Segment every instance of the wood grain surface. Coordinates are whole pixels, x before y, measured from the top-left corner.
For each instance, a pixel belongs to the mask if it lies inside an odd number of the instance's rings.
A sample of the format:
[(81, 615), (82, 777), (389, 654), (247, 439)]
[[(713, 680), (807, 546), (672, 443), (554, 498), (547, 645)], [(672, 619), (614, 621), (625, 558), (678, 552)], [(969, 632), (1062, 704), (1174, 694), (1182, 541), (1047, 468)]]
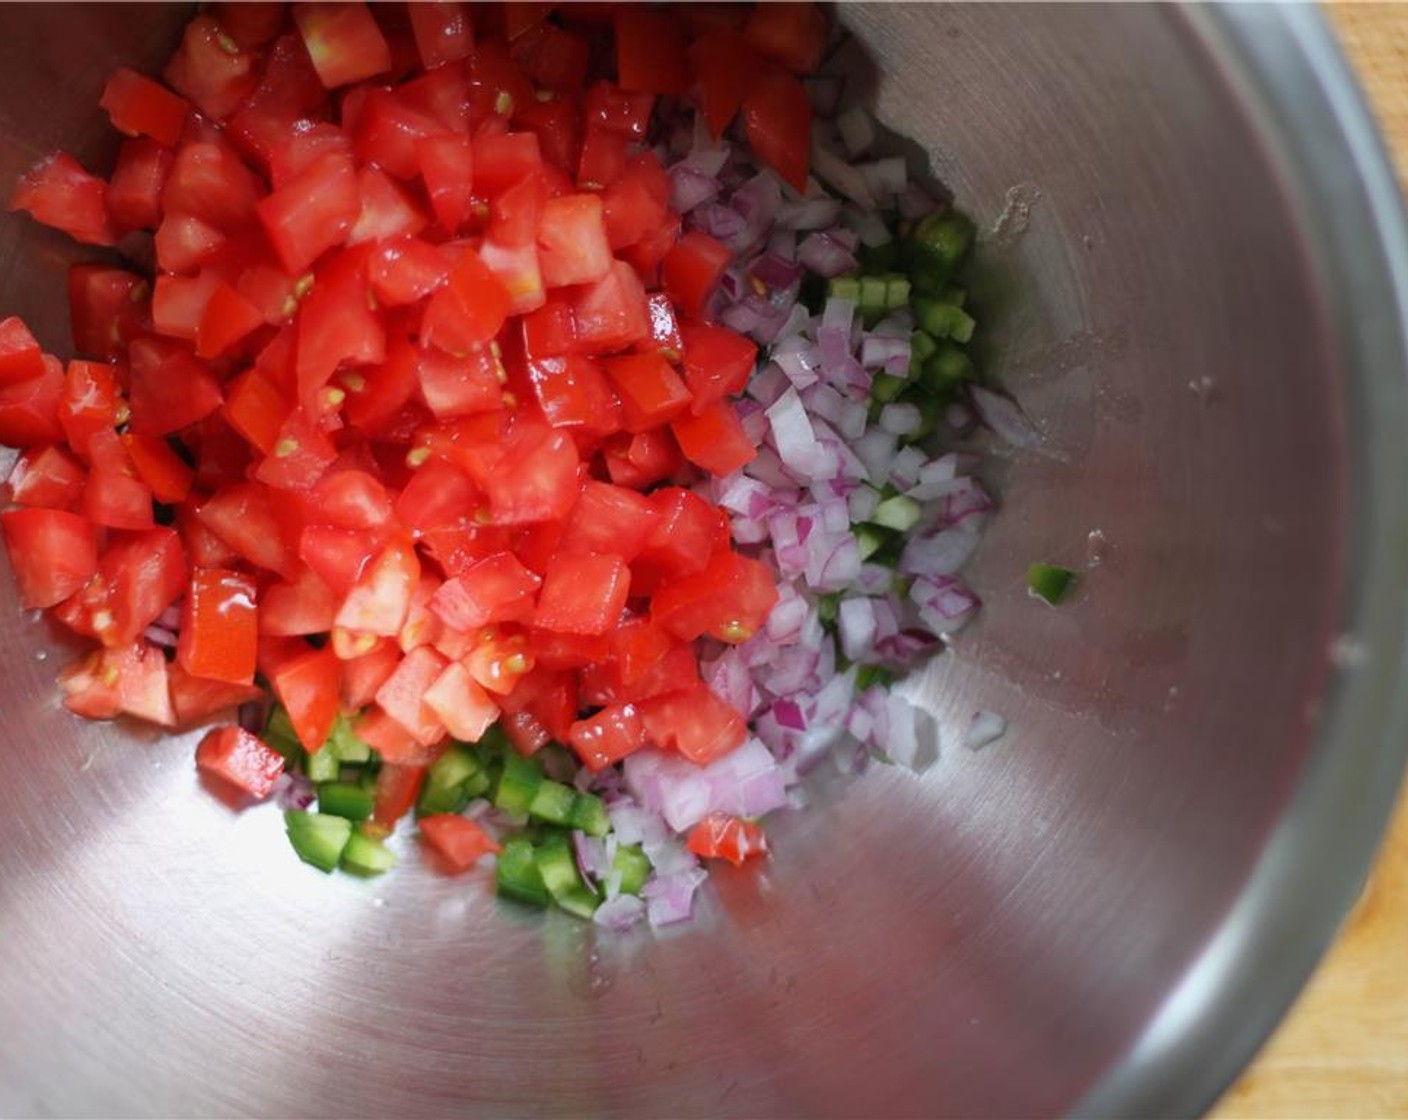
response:
[[(1395, 819), (1366, 890), (1331, 949), (1290, 1014), (1256, 1060), (1211, 1113), (1218, 1120), (1270, 1120), (1274, 1118), (1355, 1118), (1408, 1117), (1408, 799), (1401, 797)], [(1408, 3), (1336, 3), (1325, 9), (1366, 91), (1394, 155), (1401, 183), (1408, 187)]]

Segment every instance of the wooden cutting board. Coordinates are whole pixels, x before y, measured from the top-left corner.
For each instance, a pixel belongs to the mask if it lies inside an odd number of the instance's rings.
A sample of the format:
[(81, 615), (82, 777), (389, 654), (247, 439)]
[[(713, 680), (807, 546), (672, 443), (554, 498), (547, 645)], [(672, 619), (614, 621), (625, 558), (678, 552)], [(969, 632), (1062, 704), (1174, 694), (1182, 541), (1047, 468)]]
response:
[[(1351, 1118), (1408, 1117), (1408, 798), (1401, 797), (1395, 819), (1363, 896), (1302, 996), (1251, 1067), (1210, 1114), (1220, 1120), (1269, 1120), (1273, 1118)], [(1336, 3), (1325, 9), (1380, 121), (1403, 183), (1408, 189), (1408, 3), (1362, 4)]]

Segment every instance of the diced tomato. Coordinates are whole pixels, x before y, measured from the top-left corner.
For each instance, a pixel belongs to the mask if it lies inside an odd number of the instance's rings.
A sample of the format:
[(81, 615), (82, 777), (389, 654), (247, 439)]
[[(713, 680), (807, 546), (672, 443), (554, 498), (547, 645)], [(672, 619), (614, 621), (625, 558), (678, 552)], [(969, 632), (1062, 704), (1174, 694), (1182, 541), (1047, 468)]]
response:
[(456, 872), (463, 871), (474, 865), (483, 855), (500, 851), (500, 845), (475, 822), (459, 815), (446, 813), (423, 817), (416, 824), (427, 842)]
[(573, 290), (571, 303), (576, 340), (581, 349), (588, 354), (603, 354), (627, 348), (650, 335), (650, 326), (644, 288), (641, 281), (631, 266), (618, 260), (612, 264), (609, 272), (598, 282)]
[(508, 248), (492, 240), (486, 240), (479, 251), (483, 262), (502, 282), (510, 297), (509, 312), (513, 315), (522, 315), (540, 308), (547, 300), (540, 268), (538, 252), (532, 244)]
[(688, 316), (697, 317), (702, 316), (714, 291), (732, 259), (732, 253), (720, 242), (699, 230), (693, 230), (683, 235), (664, 257), (662, 269), (664, 289), (674, 304)]
[(61, 231), (83, 243), (104, 246), (114, 245), (117, 236), (107, 209), (107, 183), (86, 172), (70, 155), (59, 152), (44, 159), (19, 179), (9, 203), (9, 211), (26, 211), (38, 221)]
[(341, 602), (358, 582), (377, 553), (379, 541), (365, 532), (319, 524), (309, 524), (304, 527), (299, 537), (298, 556), (331, 589)]
[(631, 158), (619, 179), (603, 192), (604, 222), (610, 248), (617, 251), (636, 244), (657, 231), (667, 220), (671, 186), (669, 178), (653, 153), (645, 152)]
[(194, 471), (174, 452), (166, 441), (157, 437), (128, 432), (121, 435), (121, 442), (137, 475), (151, 491), (156, 500), (168, 504), (182, 503), (189, 495), (194, 479)]
[(64, 368), (58, 360), (50, 355), (43, 355), (44, 372), (36, 377), (0, 387), (0, 442), (12, 447), (23, 448), (60, 442), (65, 437), (59, 419), (59, 408), (65, 384)]
[(137, 340), (130, 346), (131, 382), (129, 398), (132, 431), (155, 436), (167, 435), (193, 424), (218, 409), (222, 403), (221, 387), (206, 365), (183, 349), (154, 340)]
[(367, 5), (359, 2), (328, 2), (294, 4), (293, 15), (315, 70), (326, 89), (333, 89), (369, 78), (389, 70), (392, 64), (390, 49)]
[(621, 686), (633, 686), (654, 669), (679, 646), (680, 642), (646, 617), (625, 620), (611, 635), (611, 654)]
[(659, 747), (678, 750), (680, 754), (700, 765), (706, 765), (731, 752), (741, 745), (747, 737), (747, 729), (742, 717), (735, 708), (702, 685), (690, 689), (659, 695), (639, 702), (638, 706), (648, 735)]
[(348, 529), (376, 529), (386, 524), (392, 516), (393, 508), (385, 486), (373, 475), (364, 470), (349, 469), (329, 472), (314, 490), (313, 502), (321, 517), (326, 523)]
[(356, 156), (360, 161), (378, 166), (397, 178), (409, 181), (421, 173), (421, 144), (427, 139), (443, 133), (444, 125), (436, 116), (417, 107), (399, 93), (383, 89), (372, 89), (365, 94), (365, 99), (351, 128)]
[(338, 455), (330, 437), (303, 408), (295, 408), (288, 414), (280, 428), (272, 453), (261, 460), (253, 475), (256, 480), (280, 491), (306, 490), (315, 485)]
[(70, 447), (81, 456), (87, 458), (89, 440), (96, 431), (110, 431), (126, 419), (126, 406), (122, 399), (114, 365), (107, 363), (73, 360), (68, 366), (57, 415)]
[(811, 104), (805, 89), (795, 77), (781, 69), (766, 69), (753, 77), (743, 104), (743, 114), (748, 142), (759, 158), (799, 192), (806, 188), (810, 157)]
[(445, 582), (431, 601), (431, 609), (451, 628), (466, 631), (492, 623), (525, 620), (532, 616), (535, 596), (542, 582), (538, 576), (523, 566), (511, 552), (500, 552), (479, 561), (461, 575)]
[(497, 410), (502, 398), (502, 369), (490, 348), (484, 345), (474, 345), (460, 357), (431, 347), (420, 351), (417, 367), (421, 395), (427, 406), (437, 418), (447, 418)]
[(611, 481), (618, 485), (644, 490), (657, 483), (677, 476), (685, 466), (674, 440), (668, 431), (658, 429), (632, 435), (623, 434), (603, 446), (603, 454)]
[(755, 822), (741, 820), (718, 811), (713, 811), (697, 824), (688, 837), (686, 847), (695, 855), (708, 859), (723, 858), (739, 867), (753, 855), (765, 855), (768, 851), (766, 837), (761, 827)]
[(9, 317), (0, 322), (0, 386), (26, 381), (42, 376), (46, 368), (39, 344), (22, 320), (17, 317)]
[(347, 238), (347, 244), (354, 245), (420, 233), (430, 222), (422, 207), (404, 188), (377, 167), (367, 166), (357, 172), (358, 187), (361, 199), (361, 211)]
[(27, 507), (72, 510), (81, 499), (86, 476), (84, 468), (59, 446), (47, 446), (24, 451), (16, 460), (7, 479), (8, 499), (14, 504)]
[(284, 26), (285, 8), (282, 3), (270, 3), (263, 0), (221, 0), (212, 6), (212, 13), (228, 36), (243, 50), (264, 45), (275, 38)]
[(585, 130), (577, 166), (577, 182), (580, 187), (589, 190), (600, 190), (611, 187), (625, 174), (631, 141), (628, 136), (604, 127), (589, 125)]
[(230, 383), (221, 414), (231, 427), (262, 453), (268, 454), (273, 452), (283, 418), (291, 408), (290, 403), (275, 385), (257, 367), (252, 367)]
[(331, 648), (310, 649), (277, 666), (269, 676), (274, 693), (287, 711), (295, 733), (303, 747), (310, 752), (316, 752), (324, 746), (338, 713), (341, 676), (340, 663)]
[(743, 33), (748, 44), (758, 52), (779, 62), (796, 74), (805, 74), (815, 70), (821, 60), (827, 37), (827, 25), (825, 16), (819, 7), (808, 0), (800, 2), (780, 2), (776, 0), (762, 0), (754, 6)]
[(407, 8), (418, 52), (423, 65), (428, 69), (465, 59), (473, 50), (473, 32), (469, 10), (465, 4), (443, 0), (440, 2), (411, 4)]
[(566, 356), (539, 359), (528, 363), (528, 373), (536, 399), (548, 423), (557, 428), (575, 428), (603, 434), (618, 430), (621, 424), (621, 406), (616, 394), (597, 363), (586, 357)]
[(163, 218), (155, 233), (154, 242), (158, 266), (168, 272), (187, 273), (196, 271), (201, 264), (211, 260), (226, 242), (224, 232), (196, 217), (171, 211)]
[(125, 358), (127, 344), (148, 328), (150, 285), (141, 277), (128, 271), (100, 264), (74, 264), (68, 274), (69, 315), (75, 350), (81, 354), (103, 358)]
[(167, 147), (174, 147), (180, 139), (190, 107), (186, 101), (151, 79), (123, 66), (109, 77), (99, 104), (107, 111), (115, 128), (129, 137), (148, 136)]
[(685, 380), (693, 395), (692, 410), (698, 414), (723, 397), (742, 392), (756, 364), (757, 347), (751, 340), (723, 326), (687, 321), (679, 328), (683, 348), (683, 371)]
[(447, 665), (446, 659), (430, 647), (420, 646), (407, 654), (377, 692), (375, 698), (381, 709), (407, 729), (418, 742), (429, 747), (445, 736), (445, 727), (437, 713), (426, 702), (426, 692), (437, 680)]
[(177, 727), (190, 727), (247, 702), (259, 700), (266, 695), (261, 687), (254, 685), (239, 685), (193, 677), (175, 661), (167, 665), (168, 690)]
[(758, 67), (758, 60), (747, 45), (746, 39), (735, 30), (720, 29), (707, 32), (688, 47), (689, 62), (699, 94), (700, 108), (714, 138), (720, 137), (731, 122), (741, 106), (751, 77)]
[(580, 93), (585, 86), (591, 57), (591, 47), (585, 38), (546, 21), (514, 41), (512, 51), (536, 84), (556, 93)]
[(440, 461), (431, 461), (418, 468), (396, 501), (396, 513), (404, 526), (418, 537), (433, 529), (453, 524), (463, 520), (477, 503), (478, 495), (473, 485), (458, 468)]
[(670, 364), (657, 352), (647, 352), (608, 358), (603, 365), (621, 403), (623, 425), (628, 432), (640, 432), (657, 428), (682, 413), (690, 405), (691, 397), (688, 389)]
[(547, 200), (538, 226), (537, 239), (538, 256), (544, 282), (549, 287), (594, 283), (605, 277), (612, 267), (611, 247), (607, 241), (601, 198), (591, 194), (574, 194)]
[(619, 555), (582, 553), (574, 555), (561, 555), (549, 563), (533, 621), (536, 626), (560, 633), (591, 635), (601, 635), (614, 628), (619, 620), (630, 588), (629, 571)]
[(399, 633), (405, 621), (420, 573), (419, 561), (410, 545), (396, 540), (373, 561), (343, 602), (336, 619), (336, 626), (354, 633), (393, 637)]
[(588, 128), (597, 127), (634, 140), (644, 139), (654, 105), (654, 93), (626, 91), (611, 82), (595, 82), (587, 92), (584, 107), (584, 114)]
[(571, 308), (560, 293), (547, 300), (542, 307), (524, 317), (522, 323), (522, 331), (525, 351), (529, 358), (541, 358), (559, 356), (572, 352), (576, 345), (575, 327)]
[(29, 508), (0, 513), (0, 522), (22, 605), (33, 610), (53, 606), (80, 590), (98, 570), (97, 542), (93, 527), (85, 518), (59, 509)]
[(131, 643), (118, 648), (98, 650), (60, 672), (59, 682), (66, 707), (77, 714), (93, 719), (108, 719), (124, 713), (167, 728), (176, 724), (168, 684), (168, 667), (162, 652), (154, 647)]
[(617, 69), (620, 86), (625, 90), (659, 94), (680, 95), (687, 91), (689, 71), (686, 59), (684, 32), (671, 12), (651, 10), (644, 5), (626, 4), (616, 10), (615, 26)]
[(365, 266), (372, 247), (364, 244), (331, 257), (320, 269), (313, 290), (299, 312), (296, 375), (299, 403), (314, 417), (334, 409), (340, 398), (329, 398), (323, 391), (340, 366), (364, 366), (380, 364), (386, 359), (386, 329), (382, 318), (371, 311), (366, 297), (367, 285)]
[(683, 640), (689, 641), (706, 633), (722, 641), (734, 643), (745, 641), (761, 628), (778, 597), (774, 579), (765, 565), (729, 550), (717, 550), (702, 571), (670, 580), (657, 591), (652, 601), (651, 615), (660, 625)]
[(563, 517), (574, 503), (580, 487), (579, 456), (570, 436), (560, 431), (548, 430), (539, 435), (531, 434), (511, 441), (484, 486), (496, 524), (513, 525)]
[(500, 134), (480, 134), (474, 140), (474, 194), (489, 199), (495, 198), (528, 176), (542, 174), (542, 159), (537, 136), (530, 132)]
[(449, 275), (451, 263), (440, 249), (414, 237), (396, 239), (379, 247), (369, 262), (369, 281), (379, 302), (395, 306), (416, 302), (435, 290)]
[(261, 200), (256, 208), (259, 219), (284, 268), (291, 274), (303, 273), (324, 252), (344, 242), (361, 213), (362, 200), (355, 170), (350, 160), (336, 153), (329, 153), (316, 161), (296, 177)]
[(162, 193), (174, 159), (170, 149), (149, 138), (143, 137), (126, 141), (122, 145), (108, 188), (106, 200), (109, 213), (114, 223), (123, 230), (156, 228), (162, 217)]
[(120, 535), (99, 557), (97, 574), (57, 607), (54, 615), (77, 633), (98, 638), (105, 646), (118, 647), (135, 641), (186, 589), (187, 567), (179, 536), (169, 528), (159, 527), (141, 532)]
[[(491, 118), (508, 119), (519, 107), (531, 104), (535, 96), (532, 83), (508, 54), (503, 44), (495, 40), (479, 40), (465, 61), (469, 80), (470, 111), (472, 120), (478, 122)], [(477, 187), (480, 193), (487, 193)]]
[(342, 659), (342, 701), (348, 710), (357, 710), (365, 707), (374, 701), (376, 693), (395, 670), (401, 659), (401, 651), (395, 643), (383, 640), (373, 645), (369, 651), (356, 657)]
[(631, 563), (650, 540), (658, 515), (650, 500), (631, 489), (606, 482), (589, 479), (584, 484), (576, 504), (568, 517), (560, 547), (566, 552), (611, 552)]
[(377, 777), (375, 802), (371, 820), (375, 825), (388, 832), (394, 827), (395, 823), (408, 813), (417, 800), (424, 777), (426, 767), (422, 764), (399, 764), (384, 761)]
[(419, 742), (413, 734), (397, 720), (377, 706), (373, 705), (364, 711), (356, 725), (356, 732), (373, 750), (377, 751), (384, 763), (412, 766), (423, 766), (431, 762), (438, 753), (434, 746), (428, 746)]
[(416, 155), (420, 174), (437, 220), (445, 231), (453, 237), (468, 216), (471, 204), (474, 162), (469, 137), (460, 135), (432, 135), (419, 140), (416, 146)]
[(611, 655), (609, 636), (564, 635), (544, 630), (535, 630), (531, 636), (536, 665), (545, 670), (558, 671), (579, 669), (605, 659)]
[(685, 457), (697, 466), (720, 477), (733, 473), (756, 457), (757, 449), (747, 435), (732, 403), (720, 399), (698, 414), (683, 413), (671, 422), (671, 429)]
[(217, 21), (209, 15), (200, 15), (188, 24), (180, 47), (167, 64), (163, 75), (171, 87), (187, 97), (208, 117), (214, 120), (223, 120), (233, 114), (256, 87), (255, 54), (242, 50), (225, 34)]
[(622, 759), (647, 744), (645, 729), (637, 708), (631, 704), (610, 705), (591, 718), (572, 723), (569, 739), (572, 749), (589, 770), (598, 771)]
[(96, 464), (90, 475), (83, 497), (82, 512), (94, 525), (114, 529), (143, 530), (153, 527), (152, 493), (148, 487), (133, 476), (116, 433), (110, 431), (103, 433), (113, 441), (122, 460), (120, 467), (116, 468), (109, 464)]
[(545, 163), (568, 177), (575, 177), (579, 165), (582, 143), (582, 124), (579, 106), (575, 99), (560, 96), (545, 100), (537, 100), (517, 113), (515, 119), (516, 126), (534, 133), (538, 139), (541, 156)]
[(221, 282), (218, 274), (212, 271), (204, 271), (195, 276), (181, 276), (165, 273), (158, 276), (154, 287), (152, 305), (152, 317), (155, 330), (171, 339), (194, 343), (198, 336), (200, 324), (210, 299)]
[(278, 582), (267, 585), (260, 595), (258, 623), (260, 633), (275, 636), (305, 636), (330, 632), (333, 626), (339, 601), (332, 590), (313, 570), (303, 570), (294, 582)]
[(502, 696), (513, 691), (520, 678), (531, 671), (535, 664), (530, 646), (526, 638), (520, 634), (508, 634), (490, 629), (481, 632), (471, 649), (463, 656), (462, 661), (473, 680), (491, 694)]
[(198, 568), (193, 573), (184, 604), (176, 659), (191, 676), (237, 684), (252, 683), (256, 662), (258, 623), (254, 582), (249, 576), (227, 570)]
[(197, 509), (197, 517), (221, 540), (250, 562), (258, 566), (291, 579), (296, 573), (297, 567), (292, 551), (283, 538), (270, 493), (265, 487), (254, 484), (236, 484), (217, 491)]
[(212, 358), (221, 355), (258, 328), (264, 325), (264, 317), (260, 310), (227, 284), (222, 282), (217, 285), (206, 303), (196, 334), (196, 352), (199, 357)]
[(501, 279), (486, 266), (477, 251), (465, 250), (444, 284), (430, 297), (422, 323), (422, 341), (452, 353), (463, 352), (490, 342), (499, 331), (509, 311), (511, 296)]
[(184, 145), (177, 152), (163, 189), (162, 204), (165, 211), (194, 216), (227, 233), (240, 231), (253, 219), (255, 207), (263, 187), (229, 143), (202, 141)]

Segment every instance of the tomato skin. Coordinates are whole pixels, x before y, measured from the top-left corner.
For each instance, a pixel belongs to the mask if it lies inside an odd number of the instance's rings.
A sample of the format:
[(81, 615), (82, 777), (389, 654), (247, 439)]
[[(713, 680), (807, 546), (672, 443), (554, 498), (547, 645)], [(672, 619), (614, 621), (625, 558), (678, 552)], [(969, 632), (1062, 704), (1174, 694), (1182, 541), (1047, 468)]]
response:
[(662, 266), (663, 287), (671, 300), (685, 315), (697, 318), (702, 317), (712, 294), (732, 260), (732, 254), (722, 243), (701, 231), (691, 230), (682, 236), (665, 256)]
[(245, 49), (262, 46), (275, 38), (284, 27), (285, 9), (283, 3), (271, 3), (260, 0), (221, 0), (212, 6), (212, 12), (222, 28), (240, 48)]
[(0, 513), (0, 522), (22, 605), (30, 610), (54, 606), (82, 588), (98, 570), (97, 540), (92, 525), (83, 517), (58, 509), (28, 508)]
[(629, 571), (619, 555), (582, 553), (575, 555), (559, 555), (549, 562), (533, 621), (537, 627), (565, 634), (601, 635), (614, 628), (619, 620), (630, 589)]
[(175, 661), (167, 666), (168, 689), (176, 726), (182, 728), (190, 727), (246, 702), (260, 700), (265, 694), (263, 689), (254, 685), (236, 685), (193, 677)]
[(389, 833), (396, 823), (408, 813), (417, 800), (425, 773), (425, 766), (421, 764), (401, 764), (384, 761), (377, 777), (375, 803), (371, 821)]
[(172, 451), (168, 442), (155, 437), (128, 432), (121, 435), (121, 442), (138, 476), (151, 490), (156, 500), (169, 504), (183, 503), (189, 495), (194, 479), (194, 471)]
[(697, 824), (688, 837), (686, 847), (695, 855), (708, 859), (723, 858), (739, 867), (751, 856), (768, 854), (767, 838), (759, 825), (754, 822), (740, 820), (718, 811), (713, 811)]
[(570, 746), (587, 768), (595, 772), (605, 768), (646, 745), (645, 729), (637, 708), (631, 704), (612, 704), (589, 719), (576, 721), (572, 724), (569, 739)]
[(620, 428), (621, 404), (599, 365), (590, 359), (578, 355), (546, 358), (529, 362), (528, 371), (534, 394), (546, 420), (553, 428), (575, 428), (605, 435)]
[(644, 139), (654, 104), (654, 95), (647, 92), (627, 91), (610, 82), (601, 81), (593, 84), (587, 92), (584, 105), (584, 114), (588, 129), (597, 128), (634, 140)]
[(177, 648), (177, 662), (192, 676), (235, 684), (251, 684), (255, 670), (259, 629), (255, 584), (249, 576), (227, 570), (198, 568), (193, 572), (183, 608), (182, 622)]
[(757, 71), (758, 60), (749, 47), (745, 38), (735, 30), (725, 28), (707, 32), (694, 41), (688, 49), (689, 62), (699, 93), (700, 108), (713, 138), (719, 138), (741, 107), (751, 75)]
[(222, 355), (266, 323), (261, 311), (229, 285), (221, 281), (215, 288), (205, 306), (195, 335), (197, 357), (212, 358)]
[(460, 872), (474, 865), (484, 854), (500, 852), (501, 848), (477, 823), (455, 814), (437, 814), (422, 818), (416, 823), (427, 844), (439, 854), (453, 871)]
[(615, 28), (617, 67), (620, 85), (624, 90), (656, 94), (681, 95), (687, 91), (689, 70), (686, 59), (684, 33), (672, 13), (653, 11), (642, 5), (627, 4), (616, 9)]
[(465, 250), (444, 284), (431, 297), (422, 322), (422, 340), (452, 353), (463, 352), (486, 345), (497, 335), (509, 311), (511, 296), (506, 286), (474, 250)]
[(130, 430), (144, 435), (165, 436), (194, 424), (217, 410), (224, 403), (220, 385), (206, 365), (179, 347), (152, 339), (134, 341), (129, 349), (131, 385), (129, 390)]
[(124, 67), (115, 71), (108, 80), (99, 105), (108, 112), (114, 127), (127, 136), (148, 136), (167, 147), (174, 147), (181, 137), (190, 108), (186, 101), (144, 75)]
[(20, 178), (7, 206), (10, 211), (26, 211), (36, 220), (61, 231), (78, 241), (91, 245), (108, 246), (115, 244), (117, 237), (107, 209), (107, 184), (86, 172), (70, 155), (58, 152), (42, 160)]
[(440, 249), (413, 236), (394, 240), (378, 247), (368, 264), (368, 273), (373, 292), (380, 303), (396, 306), (417, 302), (440, 286), (450, 273), (451, 263)]
[(593, 355), (608, 353), (627, 348), (651, 335), (645, 290), (639, 277), (630, 265), (617, 259), (603, 278), (594, 284), (571, 290), (570, 302), (577, 345), (582, 352)]
[(409, 181), (421, 173), (421, 143), (443, 132), (443, 125), (435, 116), (416, 107), (397, 92), (381, 89), (369, 89), (351, 129), (356, 157), (362, 164), (374, 164), (399, 179)]
[(369, 78), (389, 70), (392, 65), (391, 51), (368, 7), (363, 3), (330, 2), (326, 3), (298, 3), (293, 6), (293, 17), (318, 77), (327, 89), (333, 89)]
[(810, 159), (811, 103), (802, 84), (785, 70), (766, 69), (753, 77), (743, 105), (743, 114), (748, 142), (759, 158), (799, 192), (805, 191)]

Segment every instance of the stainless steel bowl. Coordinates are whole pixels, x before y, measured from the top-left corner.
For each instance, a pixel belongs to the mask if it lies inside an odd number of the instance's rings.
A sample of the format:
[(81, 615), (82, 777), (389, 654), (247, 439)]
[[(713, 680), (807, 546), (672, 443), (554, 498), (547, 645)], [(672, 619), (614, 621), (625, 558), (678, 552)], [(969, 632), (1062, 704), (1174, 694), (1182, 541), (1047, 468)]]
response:
[[(929, 150), (934, 168), (989, 231), (979, 292), (995, 368), (1047, 432), (1052, 453), (1005, 462), (1002, 509), (974, 567), (988, 609), (927, 680), (949, 745), (922, 779), (881, 769), (825, 795), (826, 809), (777, 822), (774, 857), (756, 870), (718, 873), (695, 926), (614, 938), (559, 915), (527, 916), (497, 905), (481, 881), (445, 881), (414, 864), (375, 884), (318, 876), (292, 859), (272, 812), (233, 814), (198, 788), (189, 743), (75, 721), (58, 709), (52, 676), (68, 646), (1, 592), (6, 708), (0, 812), (0, 1112), (7, 1114), (921, 1115), (1184, 1114), (1202, 1110), (1246, 1061), (1300, 986), (1358, 889), (1399, 780), (1407, 738), (1403, 624), (1408, 606), (1408, 392), (1405, 388), (1405, 236), (1396, 189), (1366, 112), (1318, 14), (1303, 6), (1168, 7), (860, 6), (847, 13), (875, 73), (878, 114)], [(11, 6), (0, 13), (0, 181), (58, 142), (95, 161), (112, 146), (94, 102), (115, 61), (151, 62), (173, 39), (177, 10)], [(60, 239), (10, 217), (0, 223), (0, 308), (30, 316), (54, 347), (65, 346)], [(1081, 565), (1094, 529), (1107, 543), (1074, 603), (1052, 611), (1025, 596), (1022, 572), (1036, 558)], [(977, 755), (954, 746), (975, 708), (1007, 715), (1008, 738)]]

